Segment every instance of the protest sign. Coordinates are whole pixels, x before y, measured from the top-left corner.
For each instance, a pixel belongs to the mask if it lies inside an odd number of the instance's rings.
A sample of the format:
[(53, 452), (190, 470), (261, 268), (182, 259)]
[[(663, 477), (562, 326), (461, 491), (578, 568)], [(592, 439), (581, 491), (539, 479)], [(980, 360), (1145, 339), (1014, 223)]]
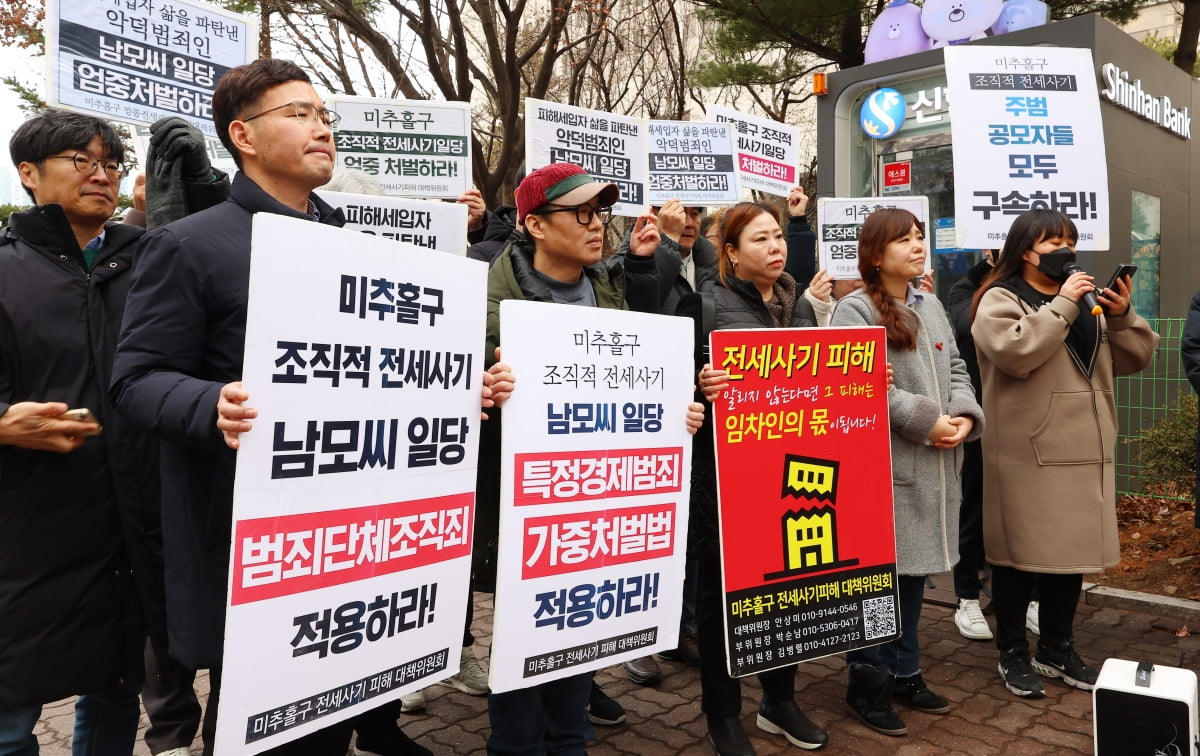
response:
[(1109, 249), (1107, 165), (1096, 73), (1090, 50), (1056, 47), (955, 46), (944, 49), (947, 86), (954, 94), (950, 106), (954, 127), (951, 133), (954, 164), (955, 223), (958, 248), (1000, 248), (1016, 215), (1031, 209), (1057, 209), (1073, 219), (1079, 231), (1078, 248), (1084, 250)]
[(45, 17), (48, 103), (112, 120), (148, 125), (165, 116), (180, 116), (211, 138), (217, 137), (212, 120), (212, 96), (216, 83), (227, 70), (257, 58), (258, 25), (249, 17), (193, 0), (174, 0), (170, 3), (124, 2), (89, 0), (47, 0)]
[(796, 127), (716, 105), (708, 105), (707, 118), (712, 121), (731, 124), (735, 134), (740, 180), (743, 189), (762, 191), (771, 194), (786, 197), (798, 179), (798, 153), (799, 131)]
[(713, 366), (727, 371), (729, 386), (713, 404), (721, 532), (727, 662), (731, 676), (743, 676), (810, 659), (882, 643), (898, 637), (898, 611), (884, 328), (772, 329), (713, 331), (710, 342)]
[[(825, 197), (817, 199), (817, 245), (819, 266), (826, 269), (834, 279), (847, 280), (856, 280), (860, 278), (858, 267), (858, 241), (863, 221), (875, 210), (885, 208), (899, 208), (913, 213), (923, 225), (928, 242), (930, 232), (928, 204), (928, 198), (924, 196), (892, 196), (886, 197), (835, 198)], [(932, 254), (926, 256), (926, 271), (932, 270)]]
[(317, 190), (318, 194), (329, 204), (342, 210), (346, 220), (346, 228), (424, 248), (438, 250), (465, 257), (467, 245), (467, 208), (464, 204), (410, 199), (377, 195), (365, 195)]
[(567, 162), (579, 165), (597, 180), (616, 184), (620, 190), (620, 199), (612, 211), (618, 215), (637, 216), (647, 209), (647, 185), (649, 181), (647, 147), (648, 122), (644, 119), (587, 109), (527, 98), (525, 102), (526, 167), (529, 172), (549, 164)]
[(252, 431), (241, 434), (235, 478), (229, 588), (217, 753), (255, 753), (305, 735), (456, 672), (468, 600), (482, 367), (479, 352), (484, 333), (486, 265), (414, 247), (397, 254), (396, 242), (262, 212), (254, 217), (243, 381), (258, 414)]
[(326, 106), (338, 113), (342, 120), (334, 134), (338, 165), (358, 169), (377, 178), (385, 194), (427, 198), (456, 198), (472, 186), (471, 145), (471, 114), (469, 103), (367, 98), (334, 95), (326, 99)]
[(703, 206), (735, 204), (741, 199), (732, 130), (729, 124), (652, 120), (649, 124), (649, 178), (648, 203), (658, 207), (674, 197), (680, 199), (685, 206)]
[(693, 326), (687, 319), (607, 309), (510, 300), (499, 303), (502, 353), (519, 383), (503, 410), (498, 576), (489, 682), (494, 693), (513, 690), (601, 668), (677, 645), (687, 535), (691, 437), (686, 430), (686, 408), (692, 397)]

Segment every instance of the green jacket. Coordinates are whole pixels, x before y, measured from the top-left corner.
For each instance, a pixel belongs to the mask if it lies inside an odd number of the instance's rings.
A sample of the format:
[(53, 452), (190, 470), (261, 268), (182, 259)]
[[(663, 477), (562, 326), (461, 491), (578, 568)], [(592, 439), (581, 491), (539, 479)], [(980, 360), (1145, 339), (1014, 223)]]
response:
[[(500, 411), (494, 408), (487, 410), (489, 419), (481, 424), (479, 464), (477, 470), (475, 533), (473, 555), (473, 586), (475, 590), (494, 591), (498, 540), (499, 492), (501, 452)], [(549, 289), (533, 272), (533, 247), (523, 240), (509, 243), (489, 269), (485, 365), (489, 367), (496, 362), (495, 351), (500, 342), (500, 302), (511, 299), (544, 302), (554, 302)], [(627, 309), (657, 313), (657, 274), (653, 256), (618, 255), (583, 269), (592, 284), (598, 308)]]
[[(488, 299), (485, 365), (489, 367), (495, 362), (495, 349), (499, 344), (499, 302), (509, 299), (545, 302), (554, 302), (549, 289), (533, 272), (533, 247), (524, 241), (509, 243), (490, 268), (487, 287)], [(657, 312), (657, 274), (653, 256), (616, 255), (584, 269), (584, 274), (591, 280), (598, 307), (612, 309), (630, 309), (643, 312)]]

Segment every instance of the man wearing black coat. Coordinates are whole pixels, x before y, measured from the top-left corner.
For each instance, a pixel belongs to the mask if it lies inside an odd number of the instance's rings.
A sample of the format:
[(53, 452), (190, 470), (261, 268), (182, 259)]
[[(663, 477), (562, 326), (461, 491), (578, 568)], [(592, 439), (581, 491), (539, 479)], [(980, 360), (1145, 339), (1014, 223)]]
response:
[[(1181, 346), (1181, 355), (1184, 371), (1194, 390), (1200, 393), (1200, 291), (1191, 300), (1188, 311)], [(1194, 522), (1195, 527), (1200, 528), (1200, 428), (1198, 428), (1196, 445), (1197, 455), (1196, 501), (1197, 505)]]
[[(233, 476), (239, 434), (250, 430), (255, 413), (240, 382), (246, 325), (252, 217), (257, 213), (271, 213), (337, 226), (344, 225), (342, 213), (323, 202), (312, 190), (331, 180), (335, 153), (332, 129), (337, 117), (325, 108), (303, 70), (286, 60), (264, 59), (230, 70), (221, 78), (212, 100), (217, 133), (240, 167), (227, 202), (147, 233), (141, 242), (113, 372), (111, 393), (118, 410), (135, 424), (162, 439), (163, 521), (170, 654), (190, 669), (210, 669), (211, 691), (205, 718), (214, 717), (219, 701), (232, 516)], [(344, 756), (354, 723), (343, 721), (266, 752), (302, 756)], [(361, 731), (357, 749), (365, 753), (429, 753), (410, 741), (368, 744)], [(399, 705), (380, 707), (382, 729), (391, 741), (403, 738), (394, 724)]]
[[(114, 348), (128, 290), (134, 246), (143, 231), (139, 227), (110, 223), (124, 166), (124, 147), (110, 125), (95, 117), (51, 109), (21, 124), (10, 141), (10, 155), (36, 207), (12, 215), (0, 238), (0, 619), (0, 753), (37, 753), (33, 731), (44, 703), (77, 694), (74, 753), (131, 753), (139, 717), (138, 688), (142, 679), (142, 648), (148, 631), (165, 648), (158, 482), (152, 440), (131, 428), (113, 409), (106, 395)], [(226, 187), (208, 173), (188, 199), (212, 203)], [(96, 421), (71, 421), (62, 413), (87, 408)]]

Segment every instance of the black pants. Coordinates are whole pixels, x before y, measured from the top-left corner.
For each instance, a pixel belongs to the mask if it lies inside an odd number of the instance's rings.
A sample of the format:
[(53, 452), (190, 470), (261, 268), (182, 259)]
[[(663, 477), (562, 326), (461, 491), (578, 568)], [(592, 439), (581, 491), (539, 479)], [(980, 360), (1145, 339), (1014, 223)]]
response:
[[(147, 640), (144, 656), (146, 677), (141, 696), (149, 722), (144, 738), (152, 754), (179, 748), (190, 747), (200, 726), (202, 714), (202, 708), (193, 687), (196, 672), (186, 668), (169, 656), (160, 657), (154, 652), (153, 645)], [(201, 738), (209, 750), (215, 734), (215, 718), (206, 719)]]
[[(700, 668), (702, 695), (701, 708), (708, 716), (724, 718), (739, 717), (741, 712), (741, 689), (739, 680), (730, 676), (727, 669), (723, 622), (724, 614), (719, 555), (710, 549), (702, 549), (699, 555), (698, 606), (698, 643), (700, 650)], [(796, 664), (758, 674), (764, 696), (777, 700), (793, 700), (795, 691)]]
[(953, 568), (954, 589), (956, 597), (962, 599), (979, 600), (982, 587), (979, 574), (985, 563), (982, 509), (983, 479), (981, 442), (977, 440), (963, 444), (963, 461), (961, 475), (961, 500), (959, 518), (959, 550), (960, 558)]
[(992, 591), (997, 623), (996, 644), (1002, 650), (1015, 647), (1027, 649), (1025, 615), (1036, 585), (1039, 601), (1039, 613), (1040, 645), (1059, 647), (1072, 640), (1075, 614), (1082, 588), (1083, 576), (1079, 574), (1032, 573), (1010, 567), (992, 566)]

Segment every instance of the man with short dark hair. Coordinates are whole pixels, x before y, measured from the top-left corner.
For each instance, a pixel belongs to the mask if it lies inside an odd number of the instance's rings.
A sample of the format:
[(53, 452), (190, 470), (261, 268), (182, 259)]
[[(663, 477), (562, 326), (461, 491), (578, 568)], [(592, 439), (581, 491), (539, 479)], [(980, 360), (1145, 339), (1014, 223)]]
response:
[[(513, 299), (654, 312), (657, 308), (657, 279), (652, 256), (660, 238), (652, 212), (639, 216), (630, 235), (629, 254), (602, 261), (604, 230), (620, 192), (615, 184), (596, 181), (576, 164), (557, 163), (532, 171), (516, 189), (517, 221), (525, 227), (523, 237), (508, 244), (489, 270), (486, 360), (489, 366), (499, 365), (500, 301)], [(535, 753), (583, 753), (591, 733), (588, 717), (597, 722), (595, 685), (589, 672), (489, 697), (490, 732), (486, 750), (493, 756), (512, 756)], [(478, 472), (476, 546), (482, 551), (495, 546), (495, 521), (499, 514), (500, 416), (483, 425)], [(701, 405), (689, 407), (689, 423), (693, 432), (703, 418)], [(493, 555), (476, 559), (476, 568), (494, 566)]]
[[(228, 202), (148, 233), (138, 247), (138, 260), (113, 374), (112, 396), (121, 413), (163, 440), (164, 532), (170, 654), (191, 669), (209, 669), (212, 686), (205, 719), (215, 715), (219, 698), (232, 515), (233, 477), (238, 434), (249, 431), (254, 414), (241, 383), (247, 307), (252, 216), (262, 211), (341, 227), (344, 216), (312, 192), (332, 177), (335, 152), (331, 127), (338, 117), (325, 108), (304, 71), (291, 62), (267, 58), (229, 70), (218, 83), (212, 102), (217, 132), (241, 170), (233, 182)], [(354, 720), (338, 723), (267, 752), (300, 756), (345, 756)], [(361, 731), (356, 751), (389, 755), (430, 753), (405, 738), (394, 725), (399, 703), (364, 714), (379, 714), (387, 742), (367, 744)]]
[[(139, 718), (138, 690), (143, 676), (142, 651), (148, 630), (163, 646), (158, 481), (150, 439), (133, 430), (112, 408), (107, 392), (114, 348), (128, 290), (134, 247), (143, 229), (111, 222), (125, 168), (123, 143), (110, 125), (98, 118), (50, 108), (20, 125), (10, 141), (10, 154), (24, 187), (37, 206), (13, 214), (0, 237), (0, 741), (0, 754), (37, 755), (39, 746), (33, 732), (43, 704), (77, 694), (73, 754), (115, 754), (132, 752)], [(225, 185), (211, 182), (210, 170), (202, 188), (217, 199)], [(71, 420), (67, 410), (93, 419)]]

